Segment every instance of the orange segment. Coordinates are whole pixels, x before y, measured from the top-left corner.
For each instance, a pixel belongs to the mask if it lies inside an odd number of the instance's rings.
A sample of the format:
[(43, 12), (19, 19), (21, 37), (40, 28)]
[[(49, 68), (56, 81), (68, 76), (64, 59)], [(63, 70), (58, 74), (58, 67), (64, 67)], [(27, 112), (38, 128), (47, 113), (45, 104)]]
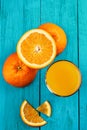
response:
[(44, 125), (47, 123), (42, 117), (40, 117), (37, 111), (25, 100), (22, 104), (21, 106), (20, 113), (22, 119), (24, 123), (25, 123), (30, 126), (35, 126), (36, 127)]
[(40, 113), (41, 112), (46, 115), (50, 117), (51, 115), (51, 106), (49, 102), (47, 101), (44, 102), (44, 103), (40, 105), (37, 109)]
[(55, 24), (51, 23), (46, 23), (41, 25), (40, 24), (39, 28), (44, 30), (48, 32), (49, 34), (50, 32), (50, 35), (54, 38), (57, 49), (57, 55), (61, 53), (65, 48), (67, 43), (67, 40), (66, 35), (63, 29)]
[(54, 39), (52, 38), (50, 34), (43, 30), (39, 29), (34, 29), (32, 30), (31, 30), (24, 34), (20, 40), (19, 41), (17, 47), (17, 52), (20, 59), (28, 66), (32, 68), (42, 68), (46, 66), (51, 63), (54, 59), (56, 55), (56, 48)]

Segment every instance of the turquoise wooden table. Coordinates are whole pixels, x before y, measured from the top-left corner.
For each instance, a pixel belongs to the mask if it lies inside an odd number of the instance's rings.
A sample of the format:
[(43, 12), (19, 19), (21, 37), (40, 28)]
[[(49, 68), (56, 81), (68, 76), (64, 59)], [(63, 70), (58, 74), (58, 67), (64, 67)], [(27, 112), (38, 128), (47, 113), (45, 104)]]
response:
[[(0, 0), (0, 130), (56, 130), (87, 130), (87, 0), (51, 0)], [(16, 51), (16, 45), (18, 41), (22, 34), (28, 30), (34, 28), (36, 28), (41, 24), (46, 22), (50, 22), (55, 23), (63, 28), (67, 34), (68, 42), (67, 46), (63, 53), (56, 57), (55, 61), (62, 59), (70, 60), (71, 61), (77, 65), (80, 69), (82, 74), (82, 83), (81, 87), (78, 92), (73, 95), (69, 97), (63, 98), (65, 97), (58, 97), (49, 92), (45, 84), (45, 77), (46, 71), (48, 67), (45, 68), (39, 71), (33, 83), (27, 87), (19, 89), (11, 86), (4, 81), (2, 74), (2, 69), (5, 59), (12, 53)], [(49, 118), (45, 117), (45, 118), (48, 122), (48, 124), (42, 127), (38, 128), (33, 128), (28, 126), (23, 123), (20, 117), (19, 110), (21, 104), (24, 99), (26, 99), (35, 107), (47, 100), (51, 103), (52, 107), (52, 114), (51, 118)]]

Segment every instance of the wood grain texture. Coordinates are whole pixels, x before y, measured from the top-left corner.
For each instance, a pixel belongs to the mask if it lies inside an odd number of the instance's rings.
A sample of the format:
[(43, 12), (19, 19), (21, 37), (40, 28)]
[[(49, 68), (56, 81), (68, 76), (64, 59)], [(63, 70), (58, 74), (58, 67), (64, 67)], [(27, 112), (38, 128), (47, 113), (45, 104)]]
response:
[(79, 13), (78, 17), (79, 25), (78, 24), (79, 28), (78, 32), (79, 34), (79, 65), (82, 75), (82, 85), (80, 91), (80, 96), (79, 94), (80, 98), (80, 129), (83, 130), (87, 130), (87, 16), (86, 18), (87, 14), (87, 1), (85, 0), (84, 2), (81, 0), (79, 0), (78, 3), (78, 13)]
[[(71, 0), (54, 0), (56, 1), (52, 0), (49, 3), (49, 0), (46, 0), (46, 2), (43, 0), (41, 2), (41, 23), (50, 22), (56, 23), (56, 24), (61, 26), (65, 31), (67, 35), (68, 42), (67, 47), (63, 53), (56, 57), (55, 61), (63, 59), (72, 61), (73, 62), (77, 65), (78, 65), (78, 56), (77, 39), (77, 2), (78, 1), (74, 0), (71, 2)], [(46, 100), (50, 101), (50, 102), (52, 106), (53, 111), (52, 112), (52, 117), (48, 119), (48, 125), (45, 126), (40, 129), (43, 130), (53, 130), (53, 129), (55, 130), (59, 128), (61, 130), (78, 130), (78, 93), (77, 93), (72, 96), (64, 98), (62, 97), (58, 97), (49, 92), (49, 91), (46, 86), (45, 81), (45, 77), (46, 71), (48, 67), (42, 70), (41, 71), (41, 103)]]
[[(29, 87), (19, 89), (11, 86), (5, 82), (1, 73), (2, 73), (2, 69), (5, 59), (12, 53), (16, 51), (16, 45), (19, 39), (23, 33), (31, 28), (35, 28), (39, 24), (40, 20), (39, 21), (40, 13), (40, 4), (39, 0), (37, 0), (37, 2), (34, 1), (36, 0), (24, 0), (26, 1), (20, 0), (1, 0), (1, 11), (0, 9), (1, 17), (1, 27), (0, 46), (0, 118), (1, 116), (0, 123), (0, 130), (31, 130), (34, 128), (29, 127), (23, 123), (20, 117), (20, 106), (23, 100), (26, 99), (35, 107), (37, 107), (39, 104), (39, 72), (36, 77), (36, 78), (33, 83), (28, 86)], [(35, 128), (35, 130), (37, 130), (40, 128)]]
[[(87, 130), (87, 98), (86, 100), (87, 94), (87, 75), (86, 77), (87, 71), (87, 66), (86, 68), (87, 60), (87, 43), (86, 39), (87, 33), (87, 1), (79, 0), (72, 0), (74, 1), (68, 0), (0, 0), (0, 130), (56, 130)], [(74, 63), (80, 68), (82, 75), (82, 84), (80, 90), (75, 94), (69, 97), (64, 98), (53, 95), (47, 88), (45, 82), (45, 77), (46, 71), (48, 67), (45, 68), (39, 71), (33, 83), (28, 86), (29, 87), (18, 89), (13, 87), (5, 82), (2, 75), (2, 70), (4, 62), (8, 56), (12, 53), (16, 51), (16, 45), (19, 39), (22, 35), (22, 34), (28, 30), (33, 28), (37, 28), (40, 24), (40, 23), (44, 23), (46, 22), (50, 22), (55, 23), (60, 26), (64, 29), (67, 35), (68, 43), (66, 48), (63, 53), (56, 57), (55, 61), (63, 59), (72, 61)], [(51, 103), (52, 109), (52, 114), (51, 118), (48, 118), (42, 115), (48, 122), (48, 124), (42, 127), (38, 128), (33, 128), (28, 126), (23, 123), (20, 117), (20, 109), (19, 109), (21, 104), (24, 99), (26, 99), (35, 107), (47, 100)]]

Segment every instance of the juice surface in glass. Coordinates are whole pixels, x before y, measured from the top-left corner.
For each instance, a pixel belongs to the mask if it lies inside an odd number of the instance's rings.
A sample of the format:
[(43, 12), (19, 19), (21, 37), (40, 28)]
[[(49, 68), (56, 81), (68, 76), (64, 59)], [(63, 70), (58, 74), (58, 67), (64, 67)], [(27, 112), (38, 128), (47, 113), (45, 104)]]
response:
[(81, 74), (78, 68), (72, 63), (68, 61), (58, 61), (51, 65), (47, 71), (46, 76), (46, 83), (49, 90), (53, 93), (60, 96), (68, 96), (73, 94), (79, 89), (81, 82)]

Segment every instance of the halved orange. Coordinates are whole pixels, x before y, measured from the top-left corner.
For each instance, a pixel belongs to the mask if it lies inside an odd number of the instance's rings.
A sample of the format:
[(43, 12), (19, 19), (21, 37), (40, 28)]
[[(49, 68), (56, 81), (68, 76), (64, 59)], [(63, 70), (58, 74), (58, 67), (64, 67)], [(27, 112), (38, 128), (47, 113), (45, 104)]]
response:
[(65, 48), (67, 43), (67, 38), (65, 33), (63, 29), (57, 25), (52, 23), (45, 23), (41, 25), (40, 24), (39, 28), (45, 30), (46, 31), (54, 38), (57, 50), (57, 55), (61, 53)]
[(38, 127), (41, 126), (45, 125), (47, 122), (41, 117), (39, 115), (37, 111), (25, 100), (24, 101), (21, 106), (20, 110), (20, 114), (22, 119), (24, 123), (30, 126)]
[(56, 55), (56, 47), (55, 42), (51, 35), (45, 31), (41, 29), (35, 29), (31, 30), (27, 32), (22, 36), (17, 45), (17, 53), (20, 59), (28, 66), (32, 68), (36, 68), (39, 69), (44, 67), (50, 64), (54, 59)]
[(40, 105), (37, 109), (40, 113), (41, 112), (46, 115), (50, 117), (51, 115), (51, 106), (49, 102), (47, 101), (44, 102), (44, 103)]

